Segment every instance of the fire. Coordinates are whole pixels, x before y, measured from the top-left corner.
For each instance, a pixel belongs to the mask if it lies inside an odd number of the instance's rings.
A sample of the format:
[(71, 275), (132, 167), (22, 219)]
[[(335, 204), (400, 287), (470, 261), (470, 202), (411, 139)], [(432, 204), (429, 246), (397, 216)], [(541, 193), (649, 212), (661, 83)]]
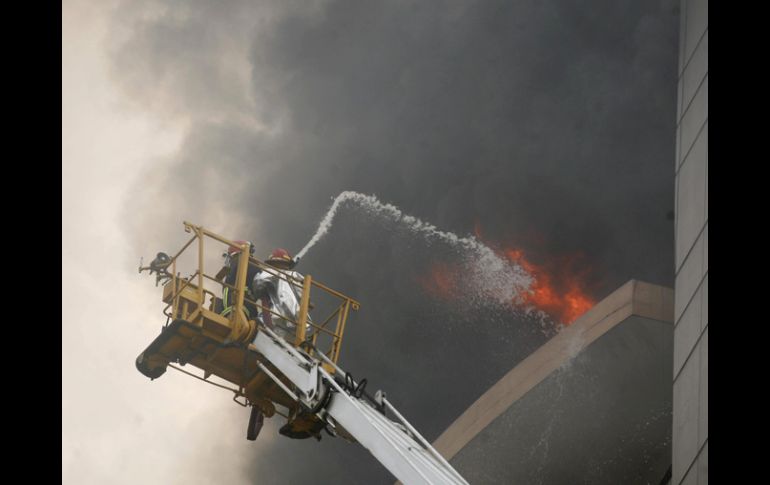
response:
[[(522, 301), (510, 303), (516, 306), (533, 307), (547, 314), (554, 320), (566, 325), (570, 324), (597, 303), (588, 290), (586, 284), (588, 272), (579, 254), (551, 257), (546, 264), (537, 264), (527, 257), (522, 249), (511, 247), (497, 250), (499, 255), (513, 264), (519, 265), (531, 276), (533, 281), (528, 292), (521, 296)], [(427, 275), (419, 279), (421, 286), (434, 298), (448, 300), (461, 298), (463, 291), (462, 268), (441, 262), (433, 264)], [(478, 240), (482, 240), (481, 227), (477, 222), (474, 227), (474, 234)]]
[(504, 254), (508, 260), (522, 266), (534, 279), (529, 293), (523, 294), (524, 304), (528, 304), (546, 313), (556, 320), (566, 325), (570, 324), (592, 307), (596, 302), (588, 293), (582, 280), (583, 275), (573, 269), (577, 266), (577, 256), (556, 258), (558, 264), (553, 265), (562, 269), (559, 273), (543, 266), (535, 264), (525, 258), (523, 250), (519, 249), (505, 249)]

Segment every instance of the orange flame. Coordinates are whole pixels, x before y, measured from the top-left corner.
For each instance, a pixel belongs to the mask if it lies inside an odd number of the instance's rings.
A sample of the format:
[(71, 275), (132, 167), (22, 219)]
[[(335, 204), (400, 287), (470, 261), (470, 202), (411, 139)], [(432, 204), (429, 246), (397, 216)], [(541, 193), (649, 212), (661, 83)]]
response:
[(572, 269), (575, 265), (576, 257), (562, 258), (560, 266), (563, 273), (556, 275), (542, 266), (534, 264), (526, 259), (521, 249), (508, 249), (503, 252), (509, 260), (521, 266), (532, 276), (533, 280), (529, 293), (523, 295), (524, 303), (529, 304), (543, 311), (556, 320), (566, 325), (570, 324), (592, 307), (596, 302), (588, 293), (581, 280), (581, 275), (573, 273)]
[[(555, 257), (546, 265), (536, 264), (526, 258), (522, 249), (506, 248), (500, 252), (501, 256), (525, 269), (533, 280), (530, 291), (522, 296), (523, 302), (510, 302), (514, 305), (531, 306), (546, 313), (555, 320), (566, 325), (570, 324), (592, 307), (597, 302), (590, 295), (585, 283), (586, 271), (580, 269), (580, 259), (578, 255)], [(435, 298), (448, 300), (459, 298), (462, 294), (461, 268), (445, 263), (435, 263), (427, 275), (419, 280), (422, 287)], [(474, 225), (474, 233), (477, 239), (482, 240), (481, 228), (478, 222)]]

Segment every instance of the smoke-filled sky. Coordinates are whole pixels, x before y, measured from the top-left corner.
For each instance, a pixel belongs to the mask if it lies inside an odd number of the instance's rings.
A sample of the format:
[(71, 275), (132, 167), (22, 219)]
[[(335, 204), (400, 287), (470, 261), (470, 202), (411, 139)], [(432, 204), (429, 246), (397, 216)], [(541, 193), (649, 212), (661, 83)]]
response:
[[(475, 233), (495, 249), (519, 249), (558, 280), (567, 269), (597, 301), (631, 278), (673, 286), (673, 184), (678, 16), (677, 1), (303, 1), (67, 1), (63, 5), (63, 403), (63, 482), (74, 483), (391, 483), (392, 478), (366, 451), (335, 439), (296, 441), (277, 436), (278, 418), (268, 421), (257, 444), (244, 440), (247, 412), (232, 403), (226, 393), (175, 374), (150, 383), (133, 368), (133, 360), (157, 334), (162, 323), (158, 293), (149, 278), (135, 274), (139, 257), (176, 249), (186, 240), (181, 221), (190, 220), (230, 237), (254, 241), (261, 256), (280, 245), (295, 253), (306, 244), (335, 196), (346, 189), (371, 194), (409, 214), (462, 236)], [(392, 221), (378, 219), (352, 206), (342, 207), (329, 234), (308, 252), (298, 269), (360, 300), (362, 309), (351, 317), (340, 362), (357, 377), (367, 377), (373, 390), (381, 387), (427, 438), (432, 440), (486, 389), (548, 337), (539, 323), (503, 306), (480, 305), (461, 294), (440, 300), (424, 286), (435, 265), (452, 265), (458, 256), (452, 247), (422, 239)]]

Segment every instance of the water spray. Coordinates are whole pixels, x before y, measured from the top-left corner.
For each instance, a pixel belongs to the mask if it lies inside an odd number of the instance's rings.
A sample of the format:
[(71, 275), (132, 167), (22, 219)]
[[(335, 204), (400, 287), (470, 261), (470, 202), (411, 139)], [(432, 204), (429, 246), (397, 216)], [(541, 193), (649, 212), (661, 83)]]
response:
[(449, 245), (457, 250), (463, 259), (470, 296), (479, 299), (496, 301), (503, 304), (521, 300), (521, 295), (528, 290), (533, 280), (524, 268), (499, 256), (491, 249), (472, 236), (462, 237), (450, 232), (440, 230), (435, 226), (410, 215), (405, 214), (394, 205), (380, 202), (375, 196), (351, 191), (344, 191), (335, 198), (331, 206), (322, 219), (315, 233), (304, 247), (297, 253), (297, 258), (303, 257), (330, 230), (335, 216), (342, 205), (348, 201), (372, 216), (387, 219), (402, 225), (412, 233), (429, 241), (440, 241)]

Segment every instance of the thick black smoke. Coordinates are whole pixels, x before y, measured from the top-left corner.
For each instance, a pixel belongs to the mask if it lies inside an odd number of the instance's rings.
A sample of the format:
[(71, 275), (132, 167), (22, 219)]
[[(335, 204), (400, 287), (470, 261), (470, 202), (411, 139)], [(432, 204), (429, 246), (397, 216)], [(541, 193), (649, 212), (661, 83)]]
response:
[[(183, 145), (171, 160), (160, 160), (127, 200), (125, 218), (139, 252), (146, 254), (181, 243), (181, 221), (186, 218), (237, 238), (251, 238), (264, 254), (276, 245), (297, 252), (312, 234), (334, 196), (346, 189), (372, 194), (446, 230), (467, 236), (478, 223), (488, 241), (518, 245), (541, 262), (567, 254), (582, 253), (591, 271), (587, 284), (598, 300), (631, 278), (673, 286), (673, 224), (666, 214), (673, 209), (678, 2), (602, 1), (366, 1), (284, 2), (170, 2), (158, 5), (129, 2), (116, 12), (112, 73), (133, 101), (161, 116), (188, 123)], [(354, 374), (385, 390), (428, 439), (433, 439), (489, 386), (546, 339), (540, 325), (502, 308), (473, 308), (461, 297), (449, 303), (430, 299), (418, 282), (433, 262), (454, 260), (451, 248), (426, 243), (391, 223), (382, 223), (349, 206), (341, 211), (331, 232), (304, 259), (299, 269), (362, 301), (361, 311), (351, 317), (341, 361)], [(263, 483), (389, 483), (392, 477), (364, 451), (331, 438), (321, 443), (284, 440), (254, 458), (254, 475)], [(295, 466), (298, 455), (306, 458), (308, 467)]]

